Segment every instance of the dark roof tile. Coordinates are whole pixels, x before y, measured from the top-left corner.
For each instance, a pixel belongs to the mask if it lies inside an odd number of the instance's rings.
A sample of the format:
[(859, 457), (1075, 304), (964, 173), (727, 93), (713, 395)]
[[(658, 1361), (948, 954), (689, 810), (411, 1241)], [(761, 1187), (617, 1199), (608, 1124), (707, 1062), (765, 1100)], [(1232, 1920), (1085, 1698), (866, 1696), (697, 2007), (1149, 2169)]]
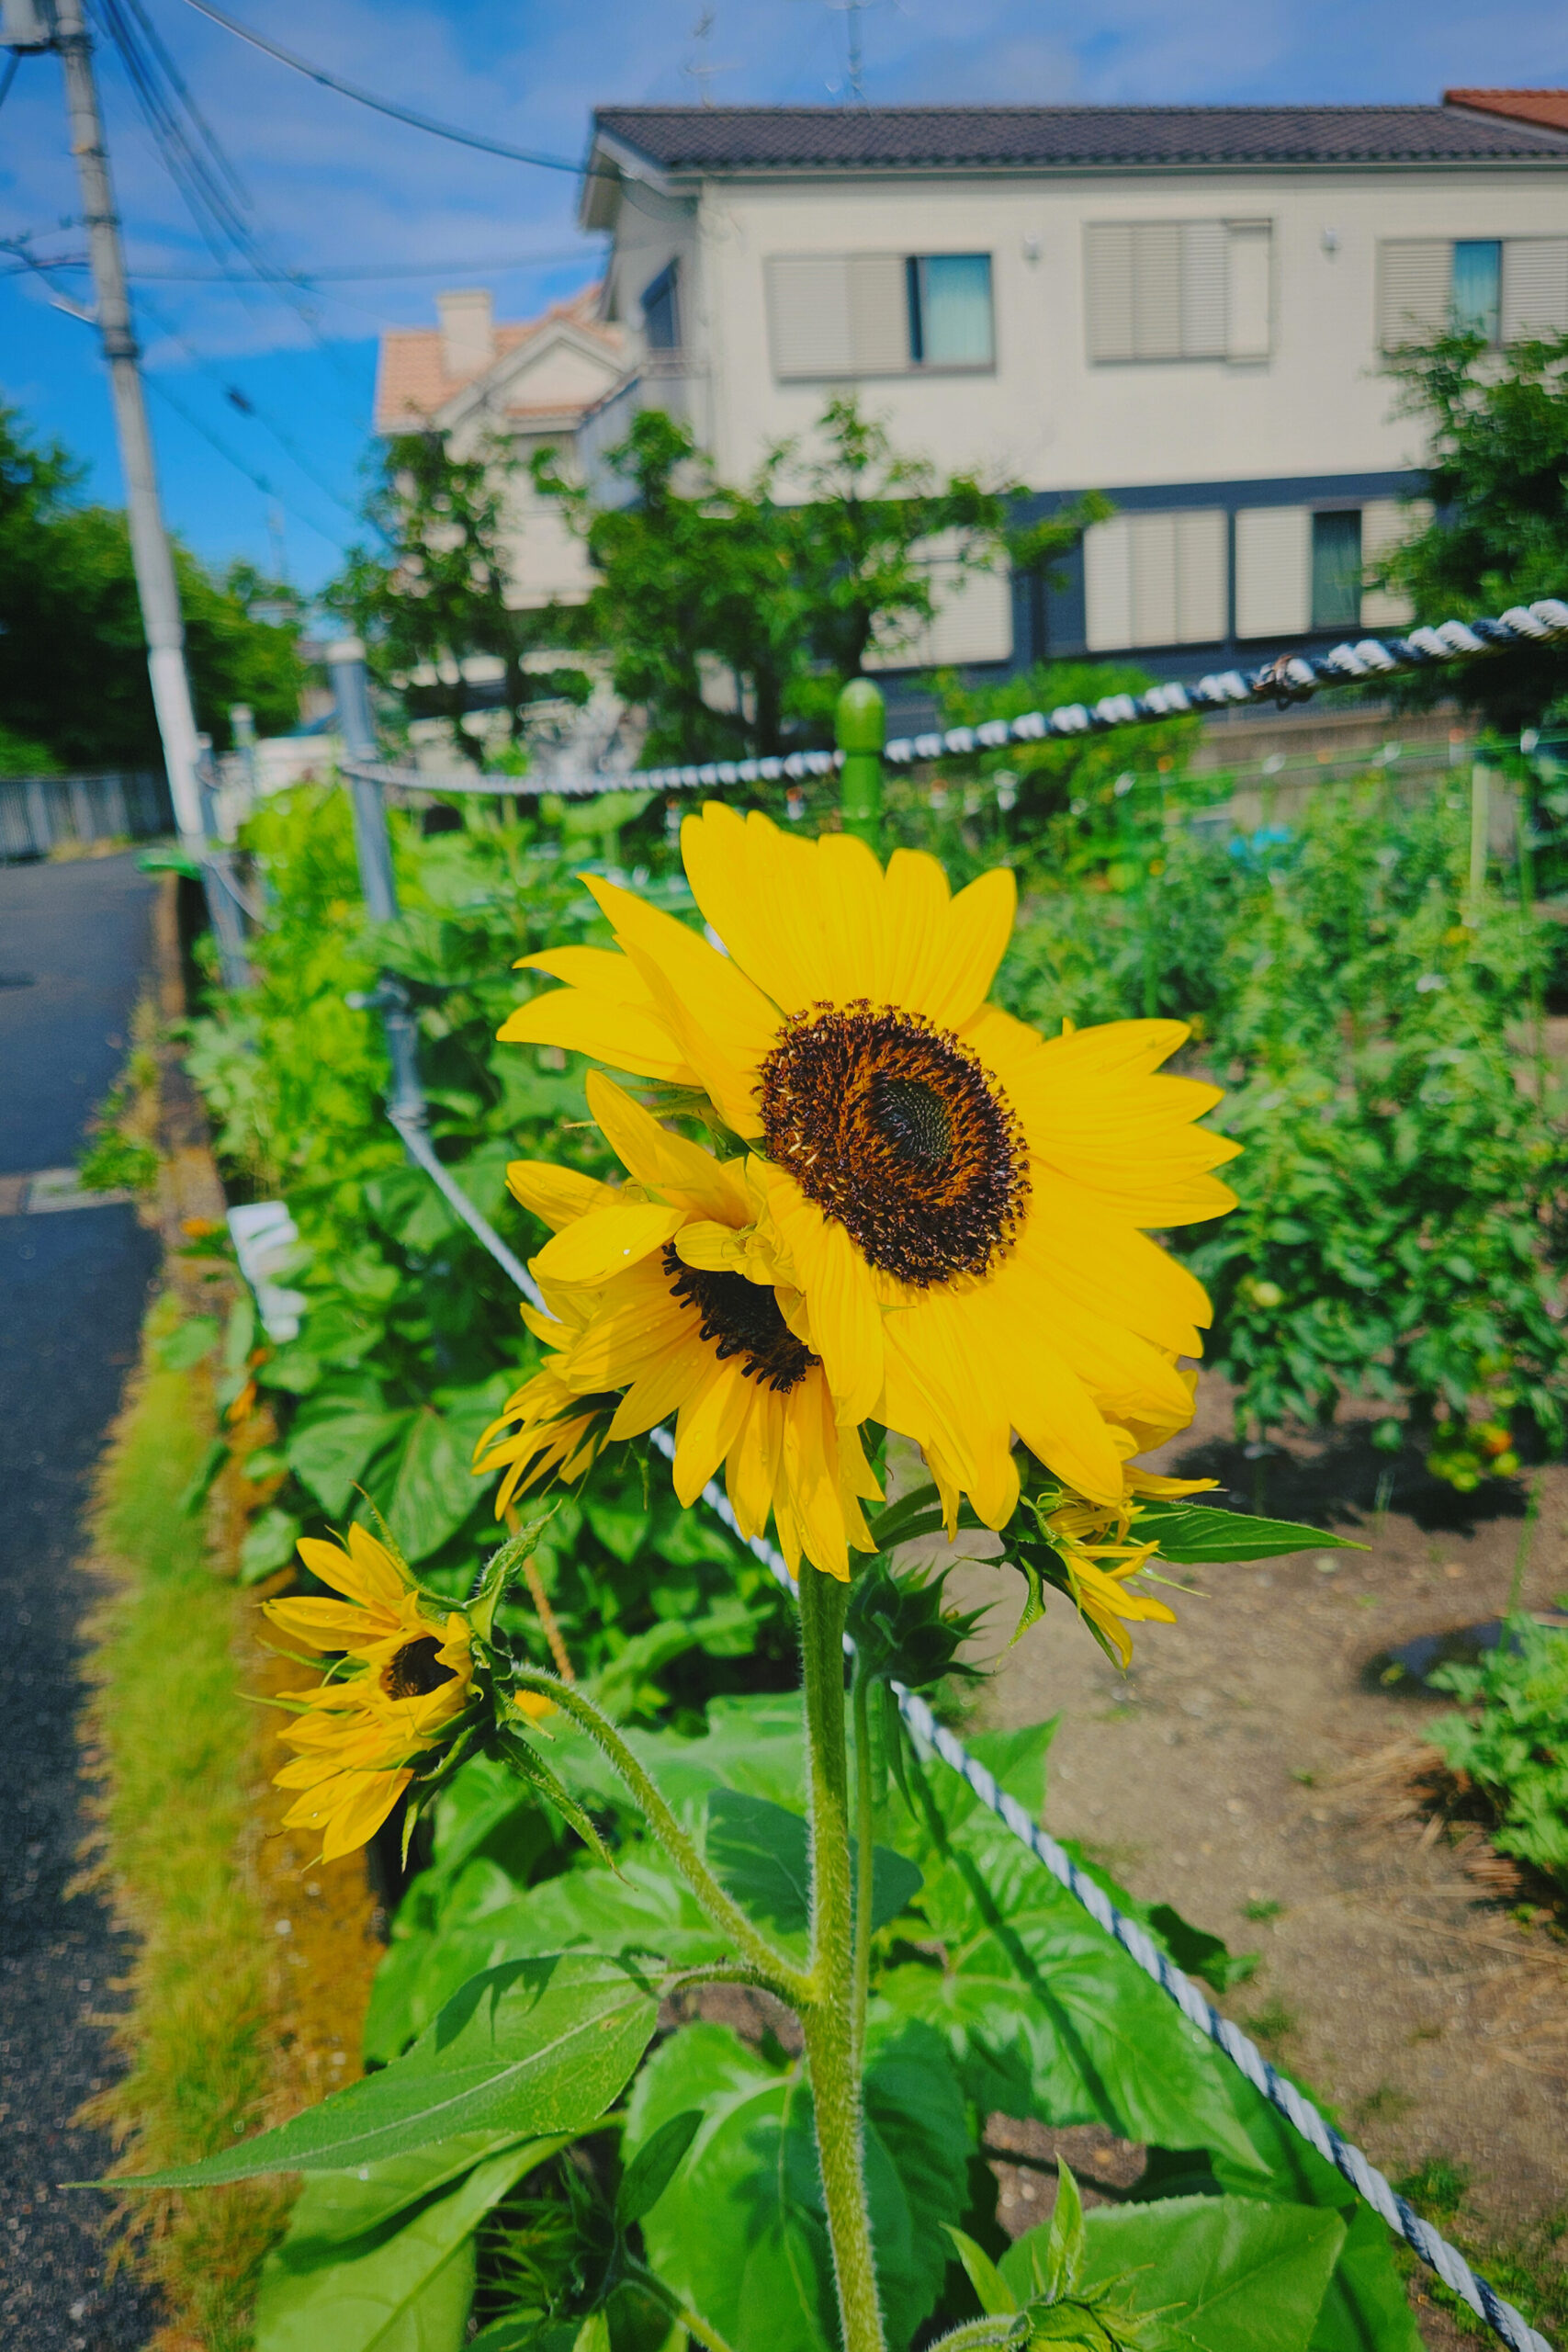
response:
[(596, 111), (595, 127), (671, 172), (908, 168), (1042, 168), (1508, 161), (1568, 156), (1568, 139), (1543, 127), (1506, 119), (1485, 120), (1439, 106), (1270, 107), (612, 107)]

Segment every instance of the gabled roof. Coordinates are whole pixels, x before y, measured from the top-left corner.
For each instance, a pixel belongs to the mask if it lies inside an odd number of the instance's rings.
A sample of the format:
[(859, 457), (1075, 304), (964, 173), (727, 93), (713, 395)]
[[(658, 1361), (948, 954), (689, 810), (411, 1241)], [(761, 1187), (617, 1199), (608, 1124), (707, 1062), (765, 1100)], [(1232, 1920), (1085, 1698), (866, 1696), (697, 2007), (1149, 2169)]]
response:
[[(601, 348), (615, 368), (622, 363), (620, 330), (601, 323), (596, 316), (601, 290), (596, 283), (531, 321), (496, 324), (493, 330), (494, 356), (484, 368), (456, 376), (446, 373), (440, 328), (398, 329), (386, 331), (380, 340), (374, 403), (373, 431), (381, 435), (422, 430), (429, 426), (446, 403), (498, 368), (501, 362), (562, 326)], [(521, 416), (558, 413), (521, 403), (507, 405), (506, 413)]]
[(1452, 88), (1444, 92), (1445, 103), (1568, 132), (1568, 89), (1478, 89)]
[(1076, 168), (1551, 161), (1568, 157), (1568, 141), (1539, 122), (1486, 121), (1442, 106), (1253, 107), (609, 107), (595, 111), (595, 133), (667, 173), (969, 168)]

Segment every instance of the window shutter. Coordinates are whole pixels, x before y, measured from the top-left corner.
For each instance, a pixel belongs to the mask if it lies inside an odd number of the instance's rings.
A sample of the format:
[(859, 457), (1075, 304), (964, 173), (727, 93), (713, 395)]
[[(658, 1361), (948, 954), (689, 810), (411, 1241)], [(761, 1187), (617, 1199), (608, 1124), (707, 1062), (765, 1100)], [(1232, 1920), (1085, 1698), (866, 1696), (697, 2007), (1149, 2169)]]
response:
[(1141, 359), (1178, 358), (1182, 355), (1182, 226), (1179, 223), (1145, 223), (1134, 228), (1133, 255), (1134, 356)]
[(1127, 648), (1133, 641), (1132, 561), (1131, 519), (1123, 514), (1089, 527), (1084, 537), (1087, 646), (1090, 651)]
[(1089, 223), (1085, 229), (1086, 310), (1090, 363), (1125, 362), (1135, 356), (1134, 329), (1134, 228), (1124, 223)]
[(1174, 517), (1176, 527), (1175, 560), (1176, 641), (1188, 643), (1221, 641), (1228, 635), (1226, 515), (1223, 509), (1184, 511)]
[[(1430, 501), (1400, 502), (1393, 500), (1369, 501), (1362, 508), (1362, 563), (1370, 570), (1389, 549), (1418, 533), (1432, 518), (1433, 509)], [(1363, 591), (1359, 618), (1364, 628), (1374, 629), (1404, 627), (1416, 618), (1414, 607), (1404, 595), (1375, 588)]]
[(1226, 232), (1223, 222), (1202, 220), (1181, 223), (1181, 356), (1189, 359), (1224, 356), (1226, 346)]
[(1271, 228), (1269, 222), (1234, 222), (1228, 225), (1225, 302), (1225, 355), (1236, 362), (1268, 358), (1271, 346)]
[(1011, 577), (1007, 570), (965, 571), (953, 563), (932, 565), (931, 582), (935, 609), (920, 660), (935, 666), (1010, 661), (1013, 649)]
[(858, 375), (905, 373), (910, 365), (910, 346), (907, 263), (901, 254), (864, 254), (847, 256), (848, 295), (852, 372)]
[(1508, 239), (1503, 244), (1501, 336), (1504, 343), (1568, 331), (1568, 238)]
[(1427, 339), (1448, 323), (1452, 294), (1452, 243), (1446, 240), (1399, 240), (1381, 243), (1378, 256), (1378, 339), (1381, 349), (1389, 350)]
[(782, 379), (851, 376), (855, 366), (851, 302), (851, 257), (843, 254), (768, 255), (764, 267), (770, 340), (774, 375)]
[(1176, 518), (1172, 514), (1134, 514), (1128, 517), (1131, 546), (1131, 645), (1172, 644), (1177, 639)]
[(1308, 627), (1311, 572), (1311, 512), (1299, 508), (1243, 508), (1236, 514), (1236, 635), (1243, 639), (1299, 634)]

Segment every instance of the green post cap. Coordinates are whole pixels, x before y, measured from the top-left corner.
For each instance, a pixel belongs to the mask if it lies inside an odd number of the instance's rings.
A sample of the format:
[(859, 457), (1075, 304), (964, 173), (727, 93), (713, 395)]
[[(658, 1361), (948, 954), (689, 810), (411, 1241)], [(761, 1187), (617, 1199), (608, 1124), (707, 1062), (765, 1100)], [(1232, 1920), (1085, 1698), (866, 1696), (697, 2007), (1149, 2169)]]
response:
[(848, 681), (838, 699), (835, 717), (836, 744), (846, 752), (880, 752), (886, 738), (886, 711), (883, 695), (874, 683), (865, 677)]

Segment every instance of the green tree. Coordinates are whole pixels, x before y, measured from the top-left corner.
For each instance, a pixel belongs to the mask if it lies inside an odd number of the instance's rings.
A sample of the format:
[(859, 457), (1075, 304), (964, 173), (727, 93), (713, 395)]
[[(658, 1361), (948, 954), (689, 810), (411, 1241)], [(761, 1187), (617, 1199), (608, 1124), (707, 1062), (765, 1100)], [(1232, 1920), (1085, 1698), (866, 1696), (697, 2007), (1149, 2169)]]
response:
[[(119, 510), (76, 503), (84, 471), (59, 442), (32, 440), (16, 411), (0, 406), (0, 707), (14, 771), (32, 750), (42, 750), (47, 763), (75, 767), (157, 761), (161, 756), (126, 518)], [(231, 703), (250, 703), (261, 731), (283, 729), (296, 718), (302, 671), (294, 629), (252, 616), (265, 585), (254, 575), (220, 581), (177, 541), (174, 549), (197, 723), (226, 747)]]
[(647, 758), (747, 756), (827, 738), (839, 689), (879, 651), (886, 659), (913, 646), (933, 612), (931, 544), (962, 571), (1048, 565), (1109, 507), (1093, 495), (1047, 522), (1024, 528), (1016, 518), (1021, 486), (958, 472), (942, 478), (927, 461), (896, 452), (885, 427), (851, 397), (829, 401), (810, 451), (791, 441), (774, 447), (745, 485), (725, 485), (684, 424), (656, 410), (642, 411), (607, 462), (633, 494), (626, 503), (600, 509), (546, 457), (535, 469), (541, 486), (560, 498), (584, 537), (600, 577), (578, 625), (611, 655), (615, 689), (648, 716)]
[[(1387, 367), (1400, 386), (1399, 413), (1424, 420), (1430, 433), (1426, 488), (1437, 509), (1433, 520), (1388, 558), (1383, 573), (1428, 618), (1483, 616), (1568, 590), (1568, 334), (1517, 342), (1500, 359), (1479, 334), (1454, 331), (1395, 354)], [(1467, 670), (1463, 689), (1492, 724), (1507, 734), (1536, 723), (1568, 696), (1568, 652), (1561, 646), (1517, 648)], [(1429, 701), (1453, 690), (1448, 674), (1407, 682), (1408, 698)]]
[(410, 715), (446, 720), (457, 752), (479, 763), (482, 747), (461, 723), (474, 698), (460, 666), (470, 656), (491, 657), (502, 663), (502, 705), (511, 742), (520, 746), (530, 706), (547, 698), (586, 702), (592, 683), (581, 669), (537, 665), (529, 658), (562, 643), (563, 617), (549, 608), (522, 608), (511, 600), (509, 493), (522, 468), (514, 447), (501, 435), (490, 435), (466, 458), (455, 455), (440, 434), (415, 433), (391, 437), (364, 510), (382, 542), (380, 549), (356, 545), (325, 600), (348, 619), (364, 640), (373, 676), (400, 693)]

